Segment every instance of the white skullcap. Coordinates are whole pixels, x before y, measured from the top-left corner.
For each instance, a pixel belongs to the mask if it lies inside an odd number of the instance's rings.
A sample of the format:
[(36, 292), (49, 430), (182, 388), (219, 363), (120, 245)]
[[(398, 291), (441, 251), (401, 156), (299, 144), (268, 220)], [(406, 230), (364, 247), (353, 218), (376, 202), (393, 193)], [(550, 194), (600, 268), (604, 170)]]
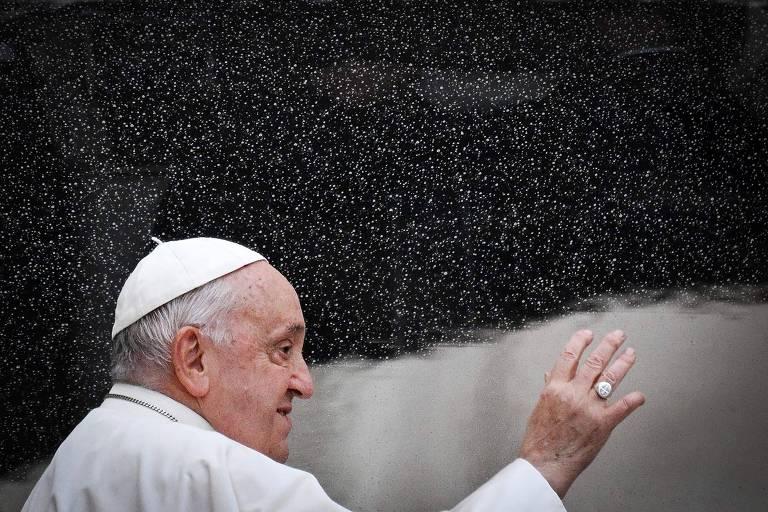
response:
[(262, 255), (236, 243), (214, 238), (194, 238), (163, 243), (153, 238), (159, 245), (148, 255), (141, 260), (125, 282), (117, 301), (112, 337), (125, 328), (160, 306), (194, 289), (251, 263), (265, 259)]

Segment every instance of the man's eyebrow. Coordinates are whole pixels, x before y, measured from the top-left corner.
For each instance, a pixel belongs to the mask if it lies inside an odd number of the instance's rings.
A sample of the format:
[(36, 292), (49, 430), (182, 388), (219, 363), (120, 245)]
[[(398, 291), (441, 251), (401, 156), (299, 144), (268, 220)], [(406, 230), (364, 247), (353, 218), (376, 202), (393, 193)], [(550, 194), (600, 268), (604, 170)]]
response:
[(305, 331), (305, 325), (302, 323), (297, 322), (295, 323), (291, 323), (286, 329), (289, 333), (294, 334)]
[(271, 331), (270, 338), (272, 338), (274, 343), (278, 343), (283, 340), (287, 337), (292, 337), (299, 333), (303, 333), (306, 329), (304, 323), (298, 322), (293, 322), (282, 327), (277, 325), (273, 331)]

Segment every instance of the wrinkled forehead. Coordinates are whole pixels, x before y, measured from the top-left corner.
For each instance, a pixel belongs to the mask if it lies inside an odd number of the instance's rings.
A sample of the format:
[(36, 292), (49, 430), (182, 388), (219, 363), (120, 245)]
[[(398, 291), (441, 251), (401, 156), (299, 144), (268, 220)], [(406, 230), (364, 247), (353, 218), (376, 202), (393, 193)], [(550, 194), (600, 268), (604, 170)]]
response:
[(303, 323), (303, 317), (299, 299), (293, 287), (283, 275), (265, 261), (259, 261), (246, 266), (228, 276), (231, 280), (239, 296), (238, 301), (239, 309), (245, 316), (260, 318), (274, 318), (279, 317), (284, 321), (292, 324)]

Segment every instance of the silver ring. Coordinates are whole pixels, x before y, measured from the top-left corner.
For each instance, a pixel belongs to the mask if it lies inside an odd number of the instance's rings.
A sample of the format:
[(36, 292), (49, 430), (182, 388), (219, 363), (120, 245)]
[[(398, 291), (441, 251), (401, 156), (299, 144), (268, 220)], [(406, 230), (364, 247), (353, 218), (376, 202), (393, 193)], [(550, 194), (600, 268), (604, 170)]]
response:
[(609, 382), (605, 381), (599, 381), (595, 386), (595, 390), (598, 396), (602, 399), (608, 399), (612, 392), (612, 386)]

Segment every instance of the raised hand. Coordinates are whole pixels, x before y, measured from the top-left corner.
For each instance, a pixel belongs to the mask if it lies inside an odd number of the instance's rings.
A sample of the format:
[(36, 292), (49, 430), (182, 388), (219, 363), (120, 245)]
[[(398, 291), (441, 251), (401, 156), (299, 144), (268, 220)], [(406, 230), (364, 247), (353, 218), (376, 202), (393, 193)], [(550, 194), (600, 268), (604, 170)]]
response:
[(563, 497), (579, 474), (592, 462), (607, 440), (614, 428), (645, 401), (644, 395), (636, 391), (628, 394), (613, 403), (600, 397), (595, 389), (596, 382), (609, 382), (614, 392), (637, 359), (633, 349), (627, 349), (609, 366), (611, 359), (626, 338), (622, 331), (615, 331), (607, 335), (580, 367), (579, 363), (582, 355), (593, 338), (592, 331), (582, 330), (573, 335), (561, 353), (551, 372), (545, 374), (545, 386), (529, 420), (519, 456), (530, 462), (547, 480), (559, 496)]

